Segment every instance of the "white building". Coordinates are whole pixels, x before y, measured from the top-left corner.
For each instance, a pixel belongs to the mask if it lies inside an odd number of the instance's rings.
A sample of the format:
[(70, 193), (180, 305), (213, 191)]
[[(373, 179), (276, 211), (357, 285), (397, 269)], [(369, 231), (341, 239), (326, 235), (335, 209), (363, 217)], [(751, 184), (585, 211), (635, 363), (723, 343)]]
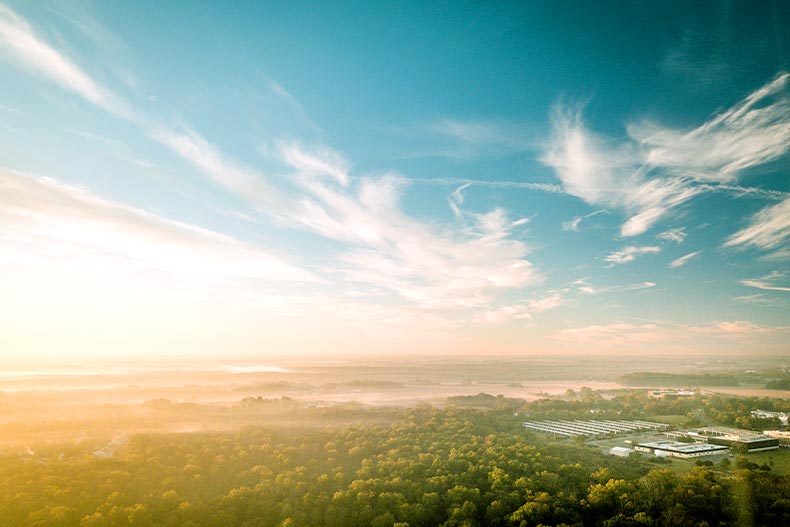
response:
[(653, 442), (641, 443), (635, 446), (635, 450), (641, 452), (652, 453), (659, 457), (670, 457), (689, 458), (722, 454), (728, 452), (728, 447), (722, 445), (685, 443), (673, 441), (657, 441)]
[(783, 412), (779, 412), (760, 410), (753, 410), (750, 414), (754, 417), (767, 419), (768, 418), (778, 418), (783, 425), (787, 425), (789, 416)]
[(616, 446), (609, 449), (609, 454), (620, 457), (628, 457), (635, 450), (625, 447)]
[(662, 390), (653, 390), (648, 393), (649, 396), (654, 398), (675, 397), (690, 397), (696, 395), (697, 393), (696, 391), (688, 390), (660, 389)]

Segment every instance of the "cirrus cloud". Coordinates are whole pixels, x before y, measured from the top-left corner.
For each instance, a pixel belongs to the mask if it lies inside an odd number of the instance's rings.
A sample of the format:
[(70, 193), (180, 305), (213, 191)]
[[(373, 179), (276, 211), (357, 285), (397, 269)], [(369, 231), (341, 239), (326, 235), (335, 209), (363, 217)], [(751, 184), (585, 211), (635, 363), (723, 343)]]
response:
[(635, 260), (637, 256), (660, 252), (660, 248), (656, 246), (645, 246), (641, 247), (629, 246), (621, 250), (612, 252), (606, 256), (604, 260), (612, 264), (621, 264), (630, 262)]
[(608, 140), (595, 134), (585, 126), (580, 108), (571, 108), (557, 104), (552, 113), (552, 132), (540, 161), (553, 169), (568, 194), (578, 197), (589, 204), (619, 209), (629, 216), (621, 228), (621, 236), (635, 236), (648, 230), (671, 211), (702, 192), (721, 189), (744, 195), (729, 184), (747, 169), (778, 159), (790, 152), (790, 99), (788, 93), (790, 74), (783, 73), (727, 110), (713, 117), (702, 125), (689, 131), (677, 130), (646, 121), (627, 125), (628, 139), (619, 141)]

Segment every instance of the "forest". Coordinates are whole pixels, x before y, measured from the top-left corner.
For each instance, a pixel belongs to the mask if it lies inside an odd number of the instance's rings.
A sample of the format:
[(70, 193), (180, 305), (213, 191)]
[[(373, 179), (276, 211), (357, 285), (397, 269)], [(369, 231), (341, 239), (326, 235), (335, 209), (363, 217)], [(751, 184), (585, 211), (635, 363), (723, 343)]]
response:
[[(761, 426), (764, 422), (744, 423), (738, 419), (753, 406), (786, 411), (789, 403), (785, 400), (710, 396), (651, 400), (644, 392), (625, 391), (608, 398), (587, 388), (560, 398), (526, 402), (483, 394), (476, 398), (452, 398), (443, 409), (421, 404), (411, 408), (364, 407), (352, 404), (318, 407), (284, 399), (246, 398), (227, 411), (250, 415), (260, 411), (260, 424), (229, 430), (119, 434), (108, 445), (92, 440), (5, 449), (0, 457), (0, 523), (5, 526), (243, 526), (247, 527), (340, 526), (641, 526), (790, 525), (790, 477), (787, 472), (745, 456), (692, 463), (634, 457), (615, 458), (579, 441), (552, 440), (523, 430), (521, 418), (577, 418), (594, 412), (599, 416), (635, 417), (677, 415), (689, 421)], [(141, 405), (165, 419), (183, 406), (159, 399)], [(205, 405), (187, 405), (188, 410), (199, 412)], [(280, 420), (287, 414), (291, 419), (286, 426)]]

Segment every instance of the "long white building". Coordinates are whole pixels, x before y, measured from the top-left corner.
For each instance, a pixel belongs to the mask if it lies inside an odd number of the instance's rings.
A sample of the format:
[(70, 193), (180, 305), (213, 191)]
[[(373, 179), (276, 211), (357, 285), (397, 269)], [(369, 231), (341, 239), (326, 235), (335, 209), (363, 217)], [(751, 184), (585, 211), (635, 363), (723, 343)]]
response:
[(685, 443), (673, 441), (657, 441), (637, 444), (634, 448), (637, 452), (651, 453), (659, 457), (668, 457), (689, 458), (707, 456), (727, 453), (728, 447), (720, 445), (708, 444), (699, 444)]
[(525, 428), (554, 436), (567, 438), (574, 437), (601, 437), (645, 431), (656, 431), (668, 428), (668, 424), (636, 420), (627, 421), (621, 420), (561, 420), (555, 421), (545, 420), (543, 421), (527, 421), (522, 424)]

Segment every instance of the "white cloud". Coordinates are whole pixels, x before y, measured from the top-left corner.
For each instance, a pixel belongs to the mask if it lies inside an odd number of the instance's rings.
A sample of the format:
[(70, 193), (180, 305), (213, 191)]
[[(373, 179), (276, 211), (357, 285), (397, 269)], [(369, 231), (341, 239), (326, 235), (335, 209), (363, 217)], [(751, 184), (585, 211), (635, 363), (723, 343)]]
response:
[(785, 285), (788, 281), (788, 276), (777, 271), (773, 271), (767, 275), (758, 278), (741, 280), (740, 283), (747, 286), (764, 290), (790, 292), (790, 285)]
[(751, 94), (742, 101), (698, 127), (690, 131), (679, 131), (646, 122), (629, 125), (628, 134), (641, 145), (645, 162), (648, 166), (662, 168), (682, 176), (689, 176), (699, 180), (715, 182), (729, 182), (735, 180), (739, 172), (778, 158), (790, 151), (790, 100), (788, 96), (790, 74), (784, 73)]
[(741, 296), (733, 298), (734, 301), (752, 304), (761, 305), (766, 305), (775, 304), (776, 300), (771, 298), (767, 298), (763, 293), (757, 293), (759, 294)]
[(621, 264), (631, 262), (638, 256), (645, 254), (656, 253), (660, 252), (660, 248), (655, 246), (644, 246), (642, 247), (630, 246), (618, 251), (614, 251), (605, 257), (605, 261), (613, 264)]
[(772, 333), (787, 329), (783, 327), (773, 327), (763, 326), (747, 321), (738, 320), (734, 321), (718, 321), (706, 326), (689, 327), (688, 329), (693, 332), (713, 334), (720, 338), (747, 337), (756, 334)]
[(2, 241), (0, 259), (7, 264), (54, 268), (61, 272), (109, 273), (121, 276), (125, 273), (139, 273), (144, 277), (161, 272), (173, 281), (225, 286), (235, 282), (250, 280), (276, 283), (282, 281), (315, 282), (316, 278), (310, 273), (289, 262), (286, 258), (272, 254), (228, 236), (193, 225), (171, 220), (140, 209), (106, 200), (79, 188), (62, 184), (45, 178), (38, 178), (0, 171), (0, 237)]
[(591, 285), (585, 279), (575, 280), (574, 284), (577, 288), (578, 292), (588, 295), (596, 295), (605, 293), (637, 291), (652, 288), (656, 286), (656, 283), (649, 281), (639, 283), (596, 287)]
[(282, 160), (301, 174), (313, 177), (320, 176), (327, 176), (334, 179), (343, 186), (347, 185), (349, 180), (348, 173), (350, 169), (350, 163), (343, 155), (330, 148), (323, 146), (317, 146), (310, 149), (305, 147), (297, 142), (289, 141), (280, 141), (277, 146)]
[(681, 204), (697, 194), (697, 190), (690, 187), (687, 181), (681, 178), (659, 178), (647, 179), (641, 167), (638, 152), (631, 144), (614, 145), (588, 131), (583, 123), (580, 110), (572, 111), (559, 106), (554, 109), (552, 119), (553, 133), (541, 161), (553, 169), (562, 182), (567, 193), (579, 197), (587, 203), (622, 209), (633, 215), (621, 228), (622, 236), (633, 236), (646, 231), (671, 208)]
[(518, 150), (525, 149), (534, 142), (526, 128), (518, 124), (500, 121), (464, 121), (453, 119), (442, 119), (429, 124), (425, 127), (436, 133), (454, 138), (462, 142), (477, 145), (497, 145), (511, 149)]
[[(290, 205), (282, 194), (269, 184), (261, 174), (252, 169), (226, 159), (218, 149), (192, 130), (179, 132), (160, 126), (152, 126), (134, 114), (123, 100), (96, 82), (85, 72), (39, 37), (25, 20), (11, 10), (0, 5), (0, 50), (6, 49), (8, 59), (16, 61), (16, 65), (44, 77), (65, 89), (76, 93), (97, 106), (143, 127), (150, 136), (209, 176), (217, 183), (231, 191), (252, 201), (258, 207), (276, 216), (279, 208), (288, 209)], [(342, 179), (341, 159), (333, 156), (331, 150), (318, 148), (313, 153), (303, 151), (302, 157), (289, 159), (303, 170), (315, 174), (328, 170), (331, 176)], [(280, 98), (293, 102), (293, 98), (279, 85), (271, 83), (270, 89)], [(282, 144), (284, 152), (290, 151), (288, 145)]]
[(696, 350), (700, 344), (700, 337), (735, 343), (747, 341), (758, 335), (775, 335), (780, 336), (790, 329), (786, 326), (763, 326), (749, 321), (737, 320), (735, 321), (717, 321), (707, 325), (697, 326), (653, 322), (643, 323), (633, 323), (618, 321), (605, 324), (597, 324), (574, 328), (566, 328), (555, 333), (549, 338), (575, 345), (606, 350), (626, 350), (633, 352), (645, 347), (685, 347), (692, 345)]
[(567, 193), (578, 197), (589, 203), (620, 203), (622, 196), (622, 171), (629, 172), (635, 168), (635, 161), (632, 152), (625, 148), (615, 148), (586, 129), (583, 123), (580, 109), (572, 110), (556, 105), (552, 115), (552, 136), (541, 161), (553, 168), (562, 182)]
[(562, 222), (562, 230), (569, 231), (578, 232), (580, 223), (584, 219), (578, 216), (573, 218), (573, 220), (566, 222)]
[(21, 17), (7, 7), (0, 5), (0, 49), (4, 51), (0, 55), (12, 60), (20, 67), (59, 85), (63, 89), (76, 93), (90, 102), (116, 115), (126, 118), (131, 118), (131, 112), (126, 103), (114, 94), (96, 82), (68, 58), (53, 48), (34, 32), (30, 25)]
[(685, 231), (685, 227), (662, 232), (656, 235), (656, 238), (667, 241), (671, 241), (679, 244), (683, 242), (687, 236), (687, 234)]
[(534, 314), (551, 310), (563, 305), (564, 301), (561, 295), (555, 292), (551, 292), (542, 298), (531, 299), (526, 302), (503, 306), (497, 309), (485, 311), (477, 317), (477, 321), (490, 324), (498, 324), (507, 322), (511, 320), (526, 320), (531, 319)]
[(540, 183), (517, 181), (485, 180), (478, 180), (463, 178), (421, 178), (409, 180), (414, 184), (442, 185), (461, 186), (466, 185), (497, 189), (520, 189), (551, 193), (564, 193), (563, 188), (555, 184)]
[(291, 120), (302, 129), (306, 130), (315, 135), (324, 136), (323, 130), (312, 121), (307, 114), (304, 108), (297, 98), (281, 85), (273, 80), (268, 80), (268, 87), (270, 92), (275, 95), (280, 103), (285, 103), (289, 118)]
[(463, 220), (463, 213), (461, 207), (464, 201), (463, 190), (467, 188), (472, 184), (466, 183), (459, 187), (448, 196), (448, 203), (454, 215), (457, 220)]
[(328, 180), (311, 178), (297, 180), (304, 195), (297, 199), (299, 205), (287, 214), (289, 221), (323, 236), (347, 244), (347, 248), (338, 253), (339, 265), (329, 266), (328, 270), (358, 284), (364, 284), (392, 292), (409, 301), (426, 308), (460, 307), (464, 308), (487, 305), (497, 290), (520, 288), (540, 281), (541, 277), (526, 258), (527, 250), (526, 244), (511, 237), (511, 230), (525, 222), (510, 220), (504, 210), (496, 209), (484, 214), (469, 214), (459, 209), (463, 199), (459, 190), (454, 198), (459, 216), (463, 218), (460, 228), (442, 227), (415, 220), (402, 212), (399, 201), (408, 180), (391, 174), (377, 177), (354, 178), (347, 188), (328, 184)]
[(278, 208), (284, 205), (282, 197), (276, 189), (267, 183), (263, 175), (248, 167), (239, 164), (228, 159), (213, 145), (192, 130), (186, 130), (183, 134), (163, 129), (150, 131), (153, 138), (206, 174), (218, 184), (232, 192), (250, 201), (256, 206), (270, 212), (275, 212), (268, 207)]
[(600, 209), (586, 215), (574, 217), (573, 220), (566, 222), (562, 222), (562, 230), (569, 231), (578, 232), (581, 222), (584, 220), (606, 212), (608, 211), (605, 209)]
[(683, 266), (687, 263), (692, 259), (699, 255), (703, 251), (694, 251), (696, 252), (689, 253), (671, 262), (668, 267), (673, 269)]
[(411, 126), (387, 127), (382, 130), (393, 134), (400, 145), (393, 149), (399, 158), (441, 157), (456, 160), (465, 160), (481, 158), (494, 158), (506, 156), (532, 149), (536, 146), (536, 135), (533, 129), (520, 123), (498, 120), (464, 120), (447, 118), (416, 124)]
[[(670, 211), (704, 191), (718, 190), (717, 184), (731, 182), (744, 170), (779, 158), (790, 150), (790, 104), (786, 93), (790, 75), (783, 74), (736, 105), (690, 132), (677, 131), (646, 123), (628, 125), (629, 140), (616, 142), (599, 137), (585, 127), (580, 110), (556, 106), (552, 114), (552, 133), (541, 159), (543, 163), (552, 168), (568, 194), (576, 196), (588, 203), (621, 209), (631, 216), (621, 227), (622, 236), (634, 236), (647, 231)], [(737, 193), (740, 187), (727, 186), (727, 190)], [(571, 221), (567, 228), (579, 227)]]
[(552, 338), (580, 345), (591, 345), (606, 348), (620, 348), (626, 346), (642, 345), (661, 342), (667, 339), (668, 335), (660, 326), (651, 323), (645, 324), (636, 324), (621, 322), (615, 322), (607, 324), (599, 324), (576, 328), (563, 329), (553, 335)]
[(325, 147), (308, 147), (295, 142), (279, 143), (278, 159), (301, 175), (289, 181), (295, 186), (287, 192), (279, 191), (268, 184), (263, 174), (227, 159), (218, 149), (193, 132), (176, 133), (158, 129), (152, 136), (211, 177), (216, 182), (285, 225), (305, 229), (347, 245), (335, 255), (338, 263), (329, 263), (325, 270), (356, 284), (365, 284), (397, 295), (424, 308), (469, 307), (488, 305), (497, 290), (520, 288), (540, 281), (541, 277), (526, 258), (527, 246), (511, 236), (513, 228), (526, 224), (528, 217), (512, 221), (502, 209), (495, 209), (485, 214), (470, 214), (459, 209), (464, 197), (458, 189), (450, 199), (461, 222), (460, 227), (438, 226), (415, 220), (400, 210), (400, 197), (409, 180), (390, 174), (374, 177), (350, 177), (347, 172), (350, 164), (342, 155)]
[(775, 249), (790, 243), (790, 197), (777, 204), (765, 208), (754, 215), (751, 220), (751, 225), (731, 235), (725, 242), (723, 246), (753, 246), (763, 250)]

